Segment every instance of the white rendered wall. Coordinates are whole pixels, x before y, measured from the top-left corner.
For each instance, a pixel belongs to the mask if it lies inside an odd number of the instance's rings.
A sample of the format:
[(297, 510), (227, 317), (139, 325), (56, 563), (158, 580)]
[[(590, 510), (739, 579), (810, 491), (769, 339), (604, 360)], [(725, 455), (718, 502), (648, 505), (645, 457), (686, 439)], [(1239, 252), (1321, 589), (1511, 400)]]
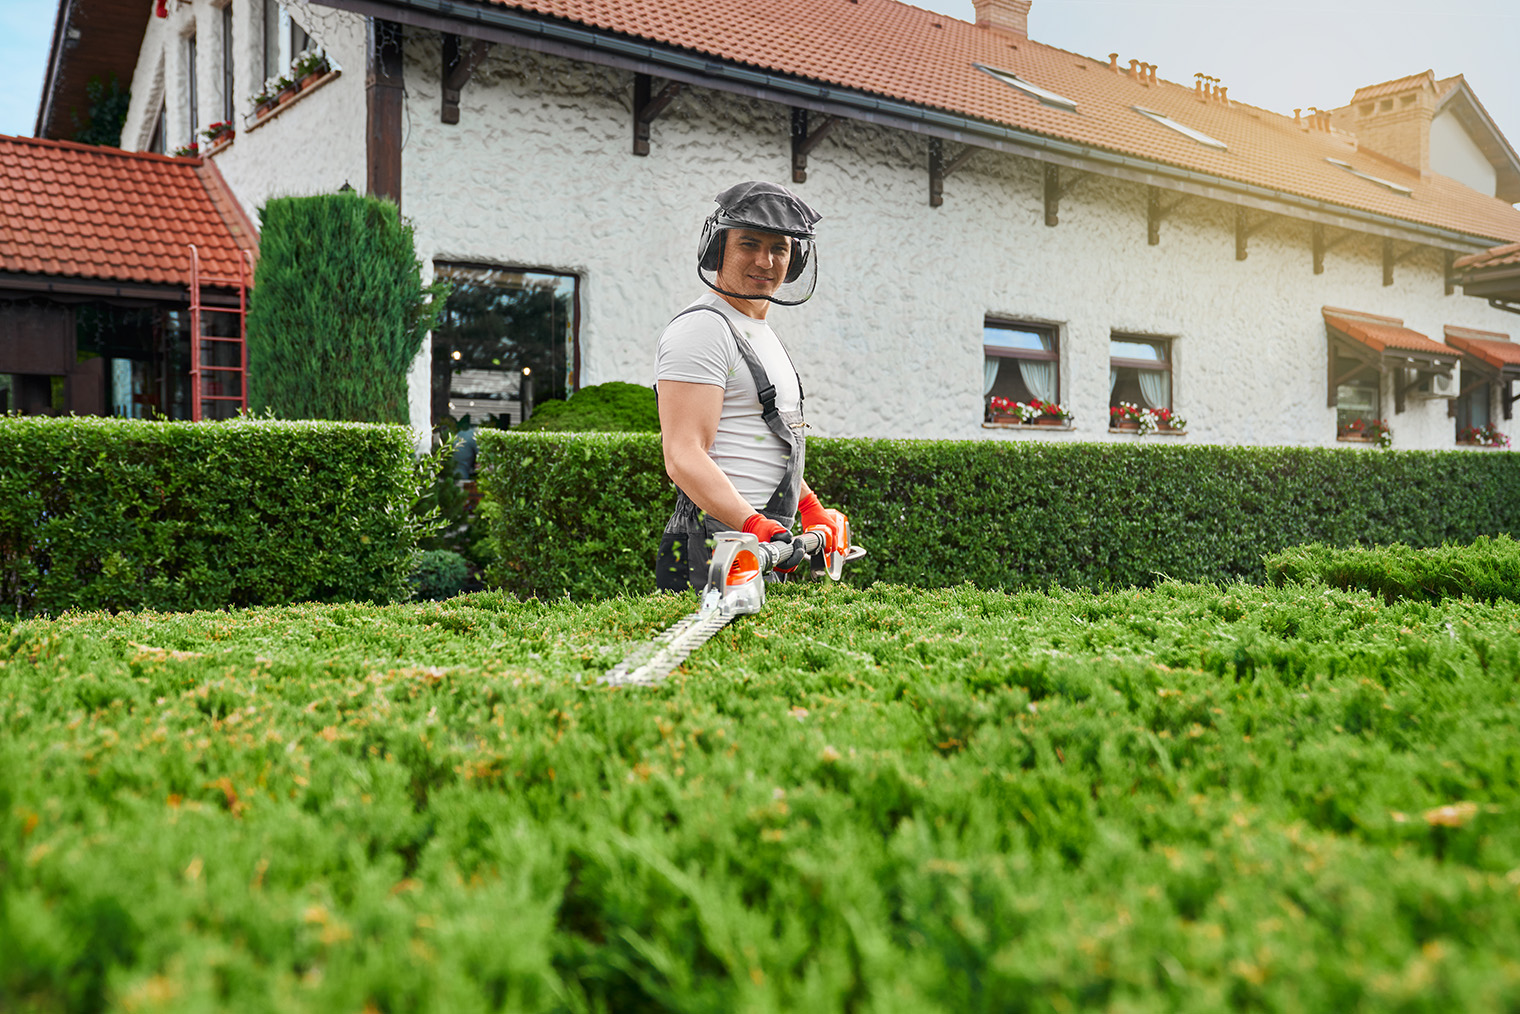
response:
[(1495, 169), (1455, 116), (1449, 111), (1438, 114), (1432, 121), (1430, 140), (1430, 162), (1433, 171), (1457, 180), (1486, 195), (1493, 195), (1496, 189), (1497, 179)]
[[(1313, 275), (1309, 224), (1280, 218), (1252, 237), (1247, 261), (1235, 261), (1233, 209), (1200, 199), (1187, 202), (1163, 224), (1160, 246), (1147, 246), (1145, 190), (1137, 186), (1087, 175), (1062, 199), (1059, 227), (1044, 226), (1040, 166), (1012, 156), (981, 152), (946, 181), (944, 206), (928, 207), (927, 139), (853, 121), (842, 124), (810, 156), (808, 181), (794, 188), (821, 212), (819, 294), (801, 308), (774, 308), (770, 318), (801, 370), (814, 435), (1018, 439), (1135, 439), (1108, 434), (1108, 340), (1113, 331), (1173, 338), (1174, 404), (1189, 426), (1186, 442), (1335, 445), (1335, 409), (1326, 406), (1327, 340), (1320, 308), (1329, 305), (1405, 318), (1406, 325), (1439, 341), (1444, 324), (1520, 333), (1520, 319), (1462, 295), (1444, 296), (1441, 255), (1429, 250), (1397, 265), (1393, 287), (1382, 286), (1381, 240), (1354, 238), (1328, 253), (1324, 274)], [(650, 156), (631, 155), (632, 75), (497, 46), (463, 93), (459, 125), (439, 122), (437, 35), (407, 32), (407, 140), (403, 169), (403, 210), (416, 223), (419, 257), (574, 272), (581, 277), (581, 385), (617, 380), (650, 383), (655, 339), (666, 320), (701, 292), (693, 264), (700, 226), (719, 190), (745, 178), (790, 183), (789, 112), (785, 107), (702, 89), (686, 89), (653, 124)], [(981, 324), (988, 314), (1055, 324), (1060, 329), (1062, 401), (1077, 414), (1072, 432), (983, 429)], [(1451, 448), (1454, 428), (1443, 401), (1411, 401), (1395, 416), (1390, 378), (1384, 380), (1383, 407), (1396, 447)], [(427, 398), (426, 369), (419, 363), (413, 398)]]
[[(211, 157), (255, 224), (258, 210), (271, 197), (335, 192), (347, 181), (361, 191), (365, 184), (365, 23), (362, 17), (296, 0), (285, 5), (342, 74), (260, 123), (253, 114), (253, 96), (264, 86), (262, 4), (233, 0), (234, 112), (235, 140)], [(132, 85), (132, 98), (121, 139), (124, 148), (142, 150), (149, 144), (161, 102), (168, 108), (167, 152), (188, 144), (186, 38), (195, 31), (198, 43), (198, 119), (201, 130), (222, 118), (221, 9), (207, 0), (170, 5), (170, 17), (159, 19), (145, 6), (147, 26)]]

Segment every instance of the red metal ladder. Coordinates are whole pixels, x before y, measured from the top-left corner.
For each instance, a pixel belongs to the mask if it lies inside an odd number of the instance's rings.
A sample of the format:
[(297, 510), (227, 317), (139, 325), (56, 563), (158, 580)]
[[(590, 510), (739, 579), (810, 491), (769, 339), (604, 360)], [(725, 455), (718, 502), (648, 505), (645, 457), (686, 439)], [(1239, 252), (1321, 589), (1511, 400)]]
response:
[[(190, 331), (192, 343), (190, 372), (192, 421), (202, 421), (206, 402), (236, 402), (239, 408), (247, 410), (247, 355), (246, 346), (247, 296), (251, 275), (251, 254), (244, 250), (238, 264), (238, 275), (231, 278), (201, 275), (197, 245), (190, 244)], [(204, 334), (204, 314), (234, 314), (237, 323), (236, 337)], [(238, 299), (237, 307), (205, 305), (202, 298), (202, 286), (235, 289)], [(218, 365), (217, 350), (228, 346), (235, 346), (237, 365)], [(234, 378), (237, 394), (223, 393), (234, 385), (225, 382)]]

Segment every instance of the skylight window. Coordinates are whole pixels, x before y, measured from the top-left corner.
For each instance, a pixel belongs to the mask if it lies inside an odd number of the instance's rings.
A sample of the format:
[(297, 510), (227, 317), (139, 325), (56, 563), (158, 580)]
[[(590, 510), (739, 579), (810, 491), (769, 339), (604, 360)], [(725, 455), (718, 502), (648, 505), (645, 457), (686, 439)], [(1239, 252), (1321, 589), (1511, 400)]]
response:
[(974, 64), (978, 69), (1044, 104), (1072, 112), (1077, 112), (1076, 103), (1072, 100), (1036, 85), (1012, 73), (979, 64)]
[(1161, 113), (1137, 106), (1132, 106), (1133, 110), (1157, 123), (1181, 134), (1203, 145), (1223, 151), (1228, 151), (1228, 145), (1202, 132), (1182, 124)]
[(1355, 168), (1348, 163), (1337, 159), (1327, 157), (1326, 161), (1331, 164), (1337, 166), (1358, 177), (1369, 181), (1406, 196), (1412, 196), (1412, 190), (1405, 186), (1365, 173)]

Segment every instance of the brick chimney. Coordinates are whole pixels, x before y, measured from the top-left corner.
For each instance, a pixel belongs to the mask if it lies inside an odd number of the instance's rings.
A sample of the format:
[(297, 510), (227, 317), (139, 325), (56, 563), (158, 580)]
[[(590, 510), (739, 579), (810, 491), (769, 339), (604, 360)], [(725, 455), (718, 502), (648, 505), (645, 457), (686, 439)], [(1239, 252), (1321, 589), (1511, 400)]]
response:
[(1355, 134), (1359, 148), (1368, 149), (1408, 166), (1424, 176), (1430, 173), (1430, 134), (1437, 101), (1434, 72), (1427, 71), (1410, 77), (1358, 89), (1348, 105), (1331, 111), (1330, 118), (1335, 127)]
[(1033, 0), (974, 0), (976, 25), (1009, 32), (1021, 37), (1028, 37), (1028, 16)]

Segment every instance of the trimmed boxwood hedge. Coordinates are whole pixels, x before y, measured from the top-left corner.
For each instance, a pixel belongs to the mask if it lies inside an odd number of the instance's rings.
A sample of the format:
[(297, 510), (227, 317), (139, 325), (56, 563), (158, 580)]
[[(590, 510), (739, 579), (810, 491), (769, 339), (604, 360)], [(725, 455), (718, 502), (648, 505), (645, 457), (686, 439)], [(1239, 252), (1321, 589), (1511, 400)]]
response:
[(417, 534), (411, 511), (416, 495), (412, 440), (405, 427), (345, 423), (248, 420), (198, 424), (91, 418), (28, 418), (0, 418), (0, 615), (57, 614), (69, 609), (196, 609), (317, 601), (406, 599)]
[[(1520, 467), (1509, 453), (1379, 452), (1333, 448), (1162, 446), (1140, 444), (814, 439), (808, 445), (808, 481), (826, 503), (848, 513), (856, 539), (870, 554), (848, 568), (851, 583), (882, 581), (932, 587), (968, 582), (995, 588), (1147, 586), (1167, 577), (1190, 581), (1263, 580), (1262, 555), (1300, 544), (1433, 546), (1501, 534), (1520, 535)], [(673, 488), (664, 475), (657, 435), (481, 433), (481, 487), (490, 503), (501, 560), (488, 578), (518, 594), (587, 597), (649, 591), (659, 533), (672, 505)]]

